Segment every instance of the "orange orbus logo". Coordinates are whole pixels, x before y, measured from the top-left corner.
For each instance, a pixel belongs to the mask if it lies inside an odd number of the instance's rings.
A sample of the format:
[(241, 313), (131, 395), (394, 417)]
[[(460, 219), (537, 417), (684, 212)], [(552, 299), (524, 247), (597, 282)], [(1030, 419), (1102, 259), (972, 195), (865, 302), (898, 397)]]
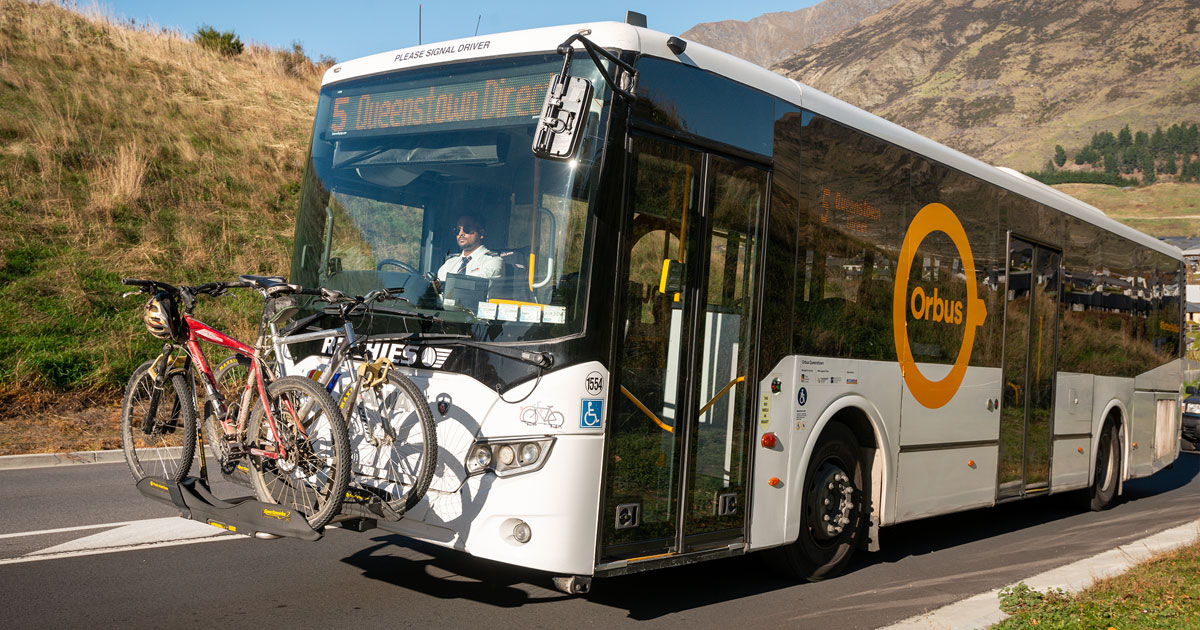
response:
[[(965, 231), (957, 217), (947, 206), (939, 203), (931, 203), (922, 208), (911, 222), (904, 239), (899, 257), (893, 300), (893, 332), (902, 375), (910, 391), (918, 402), (927, 408), (940, 408), (952, 399), (960, 387), (971, 357), (976, 328), (984, 323), (987, 314), (985, 302), (979, 298), (973, 256)], [(911, 269), (919, 247), (927, 236), (939, 230), (950, 237), (962, 260), (967, 288), (966, 305), (961, 302), (940, 297), (935, 287), (931, 295), (918, 285), (909, 295), (908, 288)], [(939, 381), (931, 381), (920, 372), (913, 357), (908, 338), (907, 324), (910, 314), (913, 319), (965, 326), (962, 342), (957, 358), (950, 372)]]

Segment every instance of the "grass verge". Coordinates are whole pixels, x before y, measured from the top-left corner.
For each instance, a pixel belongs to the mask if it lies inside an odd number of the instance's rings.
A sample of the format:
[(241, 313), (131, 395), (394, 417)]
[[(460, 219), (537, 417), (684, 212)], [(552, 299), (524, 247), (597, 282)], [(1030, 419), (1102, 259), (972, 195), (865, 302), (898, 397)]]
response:
[(1067, 595), (1060, 590), (1040, 593), (1023, 584), (1001, 590), (1001, 610), (1012, 615), (1002, 623), (991, 626), (994, 630), (1101, 629), (1200, 629), (1200, 541), (1188, 546), (1159, 555), (1119, 576), (1099, 581), (1091, 587), (1074, 595)]

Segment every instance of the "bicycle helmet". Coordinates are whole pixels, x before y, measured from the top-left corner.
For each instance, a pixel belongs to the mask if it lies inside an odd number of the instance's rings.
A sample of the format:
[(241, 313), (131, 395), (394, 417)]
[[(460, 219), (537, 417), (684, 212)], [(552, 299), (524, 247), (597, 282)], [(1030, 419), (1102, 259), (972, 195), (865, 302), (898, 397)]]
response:
[(159, 292), (149, 299), (144, 307), (143, 318), (144, 323), (150, 333), (154, 336), (161, 339), (170, 339), (176, 337), (176, 329), (174, 325), (173, 304), (170, 296), (165, 293)]

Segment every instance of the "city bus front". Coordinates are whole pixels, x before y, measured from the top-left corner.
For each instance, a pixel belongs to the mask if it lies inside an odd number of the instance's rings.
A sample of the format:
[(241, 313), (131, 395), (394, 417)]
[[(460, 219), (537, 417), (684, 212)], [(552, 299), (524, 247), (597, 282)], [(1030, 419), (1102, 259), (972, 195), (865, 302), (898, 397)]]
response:
[[(321, 89), (296, 230), (291, 282), (362, 295), (379, 288), (403, 288), (402, 299), (384, 304), (355, 326), (369, 333), (417, 332), (408, 343), (370, 344), (373, 354), (388, 356), (425, 391), (438, 428), (439, 454), (434, 480), (425, 499), (399, 522), (378, 522), (381, 527), (483, 557), (563, 573), (590, 574), (594, 564), (608, 374), (601, 361), (608, 345), (604, 293), (611, 295), (613, 273), (594, 269), (593, 252), (610, 248), (601, 217), (601, 173), (612, 94), (596, 64), (585, 58), (572, 63), (567, 74), (587, 79), (592, 88), (571, 159), (538, 159), (531, 148), (548, 83), (564, 64), (555, 48), (574, 30), (544, 29), (397, 51), (333, 67)], [(295, 374), (321, 369), (329, 347), (294, 350), (286, 368)]]

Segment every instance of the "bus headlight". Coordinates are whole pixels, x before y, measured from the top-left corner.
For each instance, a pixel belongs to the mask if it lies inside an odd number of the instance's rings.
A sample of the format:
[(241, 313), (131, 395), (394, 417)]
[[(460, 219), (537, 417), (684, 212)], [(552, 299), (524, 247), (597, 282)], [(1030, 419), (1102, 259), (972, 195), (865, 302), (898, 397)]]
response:
[(472, 450), (468, 464), (468, 469), (474, 468), (480, 470), (488, 468), (491, 464), (493, 460), (493, 455), (492, 450), (485, 445), (477, 445)]
[(525, 464), (536, 461), (540, 456), (540, 448), (538, 444), (533, 442), (522, 444), (520, 452), (520, 463)]
[(479, 441), (471, 448), (466, 463), (466, 470), (469, 475), (480, 474), (489, 470), (502, 477), (536, 471), (542, 467), (548, 459), (555, 437), (539, 437), (539, 438), (507, 439), (500, 441)]

